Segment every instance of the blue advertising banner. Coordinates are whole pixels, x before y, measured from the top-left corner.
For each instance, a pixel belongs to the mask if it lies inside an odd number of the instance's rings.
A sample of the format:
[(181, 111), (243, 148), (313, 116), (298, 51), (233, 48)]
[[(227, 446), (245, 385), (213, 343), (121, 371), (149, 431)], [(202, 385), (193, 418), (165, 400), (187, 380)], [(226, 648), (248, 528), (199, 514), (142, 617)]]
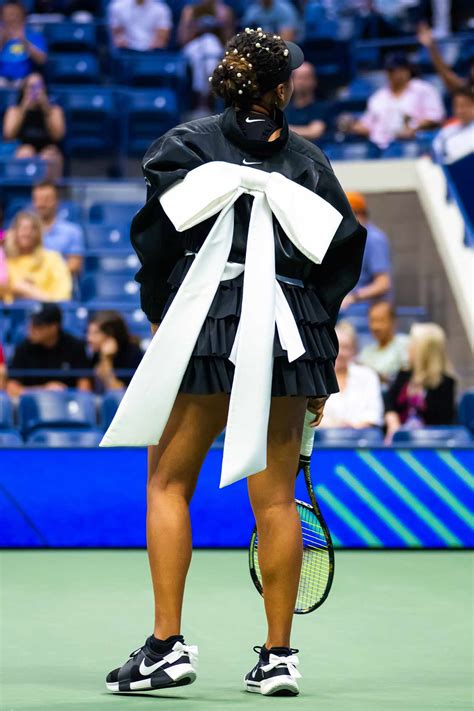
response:
[[(337, 547), (448, 547), (457, 548), (474, 546), (472, 528), (474, 451), (470, 449), (447, 449), (443, 450), (374, 448), (370, 449), (320, 449), (313, 452), (312, 469), (317, 496)], [(0, 451), (0, 547), (140, 547), (145, 545), (145, 516), (146, 452), (139, 449), (4, 449)], [(224, 489), (218, 489), (222, 451), (216, 447), (210, 451), (204, 464), (192, 506), (193, 534), (195, 547), (247, 547), (254, 523), (247, 498), (245, 480)], [(304, 482), (298, 480), (297, 497), (307, 501)]]

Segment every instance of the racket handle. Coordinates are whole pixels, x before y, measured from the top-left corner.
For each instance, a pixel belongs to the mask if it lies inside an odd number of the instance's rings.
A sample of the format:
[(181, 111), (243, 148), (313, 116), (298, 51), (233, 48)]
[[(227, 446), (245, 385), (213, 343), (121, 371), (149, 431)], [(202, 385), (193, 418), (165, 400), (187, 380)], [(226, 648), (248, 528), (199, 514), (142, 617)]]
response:
[(315, 429), (308, 425), (315, 419), (315, 415), (307, 410), (306, 413), (301, 445), (300, 452), (301, 456), (309, 459), (311, 456), (313, 448), (315, 433)]

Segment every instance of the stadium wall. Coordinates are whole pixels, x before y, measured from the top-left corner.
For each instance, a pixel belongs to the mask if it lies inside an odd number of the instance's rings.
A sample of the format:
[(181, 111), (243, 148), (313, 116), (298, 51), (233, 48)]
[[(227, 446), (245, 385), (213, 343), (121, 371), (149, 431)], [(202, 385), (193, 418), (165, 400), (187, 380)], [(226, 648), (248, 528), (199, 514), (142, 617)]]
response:
[[(356, 449), (328, 449), (314, 450), (312, 464), (317, 495), (337, 546), (363, 548), (460, 548), (473, 546), (472, 515), (467, 503), (472, 500), (474, 449), (449, 449), (443, 450), (380, 448)], [(145, 545), (146, 452), (142, 449), (3, 449), (0, 455), (0, 547), (141, 547)], [(247, 500), (245, 480), (224, 489), (218, 489), (222, 451), (217, 447), (210, 451), (203, 467), (192, 507), (194, 546), (199, 547), (246, 547), (253, 528), (253, 517)], [(307, 500), (304, 484), (298, 480), (297, 497)]]

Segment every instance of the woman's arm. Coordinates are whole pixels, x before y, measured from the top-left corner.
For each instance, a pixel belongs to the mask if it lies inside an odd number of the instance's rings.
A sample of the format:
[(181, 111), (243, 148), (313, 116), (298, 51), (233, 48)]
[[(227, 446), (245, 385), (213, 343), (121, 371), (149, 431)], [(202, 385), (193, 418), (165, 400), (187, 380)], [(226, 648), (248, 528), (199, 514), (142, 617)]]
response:
[(45, 102), (42, 106), (46, 124), (51, 140), (56, 143), (61, 141), (64, 138), (66, 129), (63, 109), (59, 106), (51, 105), (46, 97)]
[(385, 415), (385, 422), (387, 430), (386, 433), (385, 442), (389, 445), (392, 441), (394, 433), (400, 428), (401, 424), (399, 416), (397, 412), (393, 411), (387, 411)]
[(454, 72), (445, 62), (433, 38), (432, 31), (430, 27), (423, 22), (419, 27), (418, 32), (418, 41), (427, 49), (436, 71), (440, 76), (449, 91), (453, 91), (466, 85), (465, 81)]
[(10, 106), (6, 111), (3, 122), (3, 135), (5, 140), (12, 140), (16, 139), (24, 119), (25, 113), (25, 109), (23, 105), (16, 106)]

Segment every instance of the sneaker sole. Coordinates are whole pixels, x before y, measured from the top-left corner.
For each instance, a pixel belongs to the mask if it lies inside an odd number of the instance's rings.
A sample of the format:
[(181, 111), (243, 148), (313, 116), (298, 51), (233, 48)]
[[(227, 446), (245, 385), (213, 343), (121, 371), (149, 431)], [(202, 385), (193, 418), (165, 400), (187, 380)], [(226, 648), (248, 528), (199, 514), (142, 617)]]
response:
[(259, 693), (263, 695), (282, 696), (295, 696), (299, 694), (299, 688), (296, 682), (290, 677), (275, 677), (275, 678), (265, 680), (261, 682), (254, 682), (244, 678), (244, 684), (247, 691), (253, 693)]
[(153, 686), (152, 683), (152, 679), (146, 679), (130, 683), (131, 688), (127, 690), (119, 690), (119, 682), (110, 683), (106, 681), (106, 686), (107, 690), (113, 693), (129, 694), (155, 691), (161, 689), (173, 688), (175, 687), (188, 685), (194, 682), (198, 675), (193, 671), (188, 671), (176, 679), (170, 679), (170, 683)]

